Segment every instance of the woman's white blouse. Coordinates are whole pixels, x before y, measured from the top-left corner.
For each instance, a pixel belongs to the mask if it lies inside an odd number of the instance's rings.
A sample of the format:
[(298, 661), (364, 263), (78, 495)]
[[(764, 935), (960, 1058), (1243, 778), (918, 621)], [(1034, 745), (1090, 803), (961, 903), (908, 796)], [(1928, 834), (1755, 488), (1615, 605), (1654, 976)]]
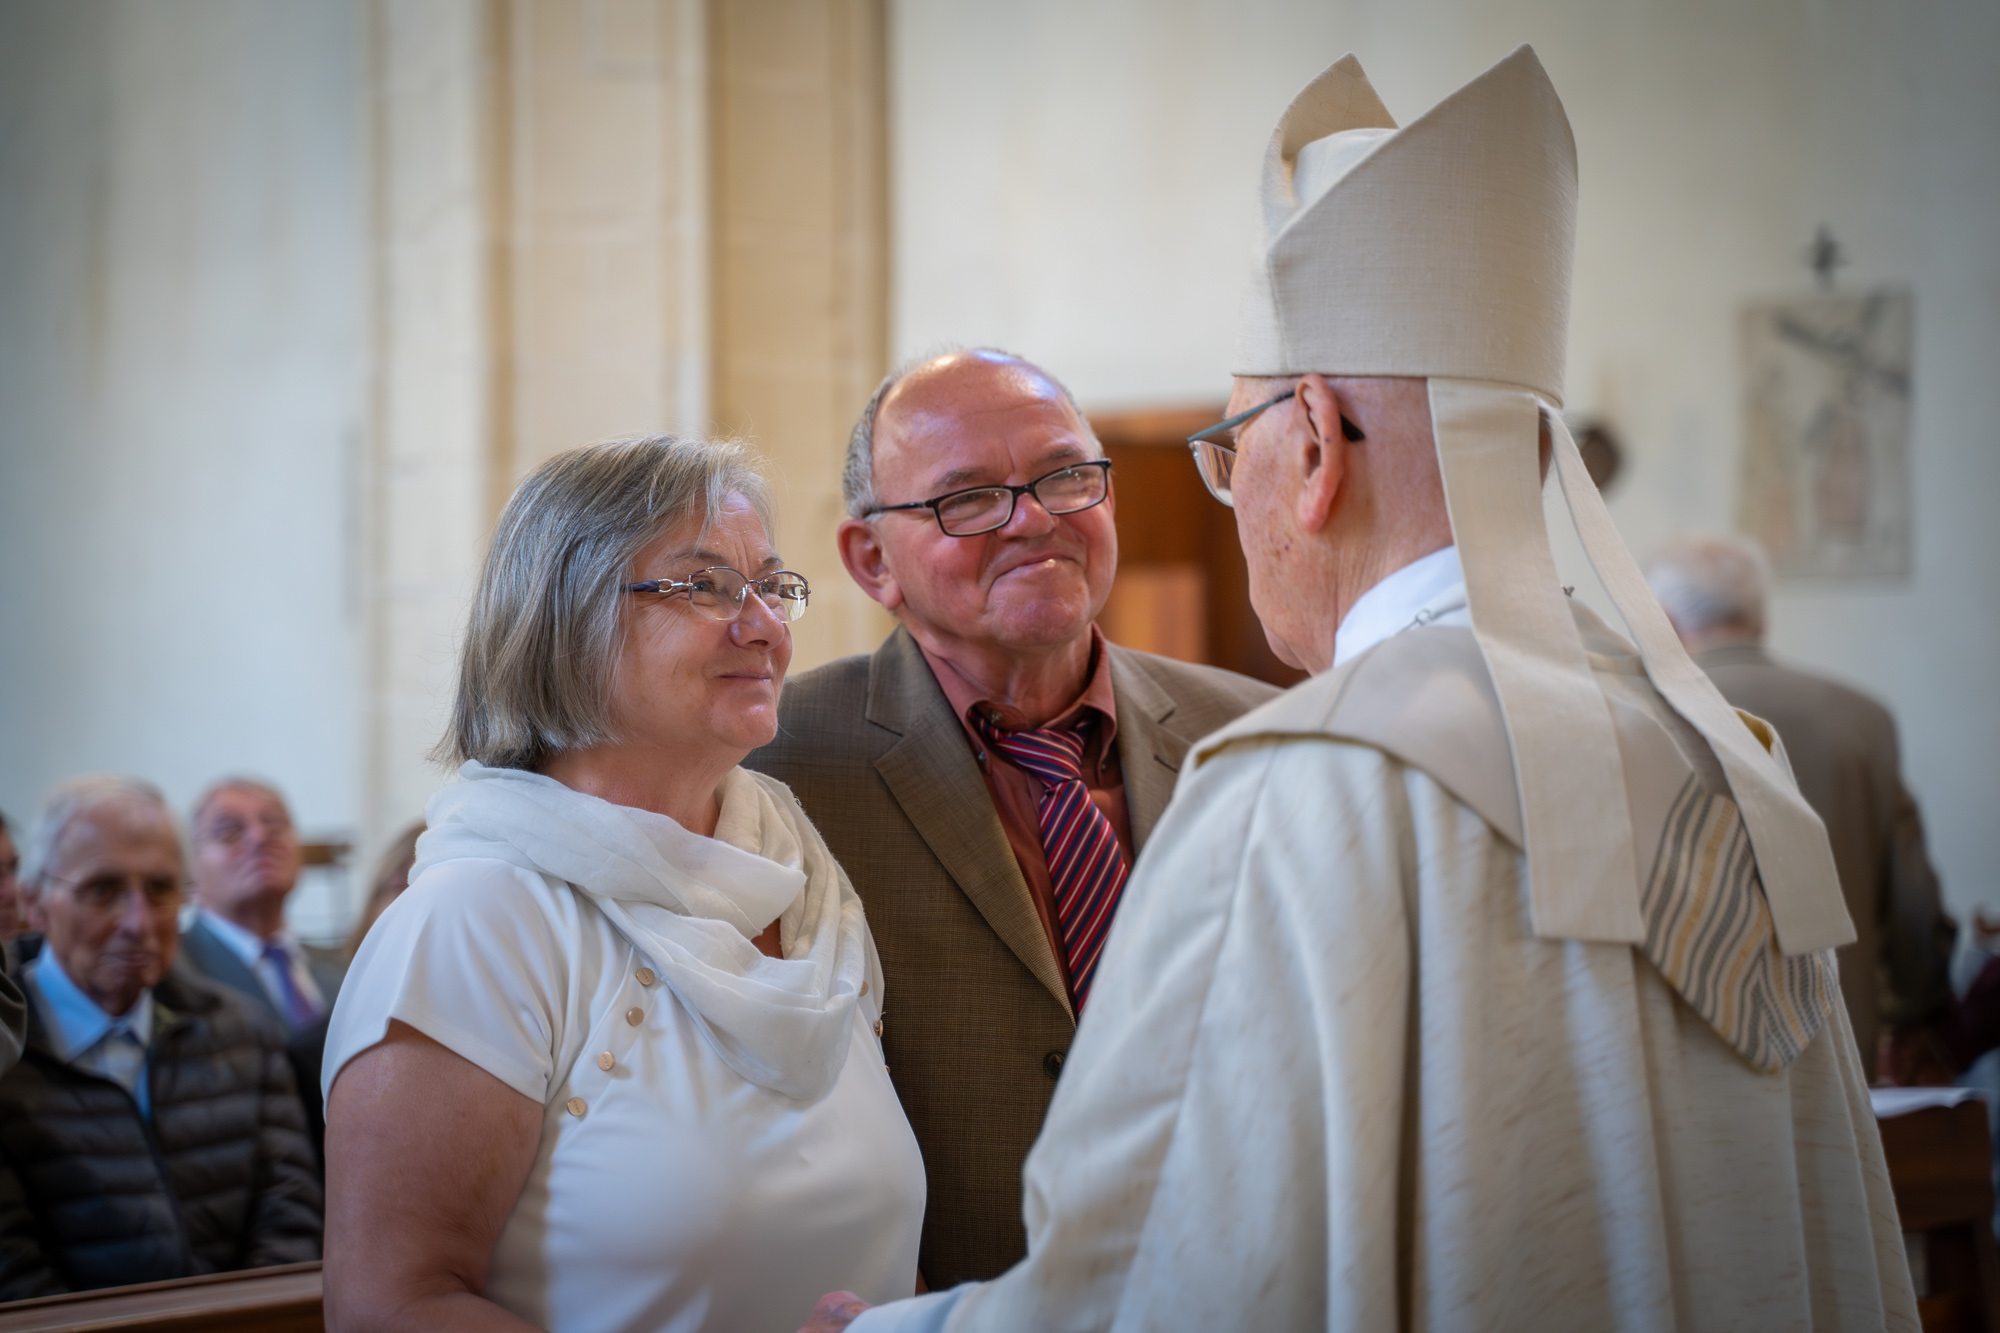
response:
[(382, 1039), (392, 1018), (413, 1027), (546, 1108), (535, 1166), (497, 1246), (486, 1297), (533, 1324), (552, 1331), (796, 1330), (823, 1293), (844, 1287), (876, 1303), (912, 1293), (925, 1195), (923, 1161), (886, 1072), (874, 1023), (875, 997), (856, 1009), (847, 1057), (832, 1090), (814, 1103), (796, 1101), (745, 1080), (718, 1057), (689, 1014), (600, 910), (566, 885), (502, 861), (459, 858), (427, 868), (372, 929), (343, 985), (325, 1053), (328, 1086), (347, 1061)]

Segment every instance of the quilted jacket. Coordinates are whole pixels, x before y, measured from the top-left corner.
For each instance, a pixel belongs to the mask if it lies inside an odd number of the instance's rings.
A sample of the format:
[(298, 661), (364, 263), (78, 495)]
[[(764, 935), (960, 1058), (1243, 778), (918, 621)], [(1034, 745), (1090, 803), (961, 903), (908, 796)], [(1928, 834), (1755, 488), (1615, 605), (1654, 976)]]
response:
[(323, 1199), (281, 1032), (273, 1021), (184, 967), (176, 967), (155, 989), (155, 1027), (147, 1065), (152, 1111), (149, 1121), (121, 1085), (59, 1060), (31, 995), (26, 1054), (0, 1082), (0, 1301), (320, 1258)]

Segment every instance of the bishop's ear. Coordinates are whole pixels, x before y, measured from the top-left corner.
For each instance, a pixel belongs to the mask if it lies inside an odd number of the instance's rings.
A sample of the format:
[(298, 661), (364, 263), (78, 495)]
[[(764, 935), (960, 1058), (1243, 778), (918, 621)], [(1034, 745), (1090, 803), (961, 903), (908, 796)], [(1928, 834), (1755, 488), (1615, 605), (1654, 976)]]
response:
[(1304, 427), (1295, 442), (1300, 451), (1300, 487), (1297, 497), (1297, 518), (1303, 530), (1317, 533), (1330, 521), (1335, 501), (1348, 473), (1348, 451), (1353, 445), (1349, 435), (1359, 436), (1360, 432), (1348, 427), (1339, 395), (1322, 374), (1308, 374), (1300, 379), (1297, 390)]
[(900, 605), (902, 600), (899, 583), (891, 569), (878, 532), (870, 520), (850, 518), (842, 522), (837, 530), (836, 541), (843, 563), (853, 580), (874, 600), (893, 613)]

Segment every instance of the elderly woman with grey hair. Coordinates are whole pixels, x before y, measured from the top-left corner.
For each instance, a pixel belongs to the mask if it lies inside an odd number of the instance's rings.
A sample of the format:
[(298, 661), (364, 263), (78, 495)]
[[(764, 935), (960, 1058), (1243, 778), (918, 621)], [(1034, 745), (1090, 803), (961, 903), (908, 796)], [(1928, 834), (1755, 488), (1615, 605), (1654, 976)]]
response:
[(370, 931), (343, 986), (327, 1040), (328, 1322), (335, 1329), (743, 1330), (798, 1327), (830, 1287), (898, 1296), (912, 1291), (925, 1189), (921, 1158), (886, 1073), (880, 1048), (882, 976), (858, 897), (785, 786), (738, 765), (776, 732), (778, 698), (808, 588), (772, 551), (767, 487), (741, 445), (658, 437), (583, 448), (552, 459), (523, 482), (502, 516), (474, 599), (451, 726), (438, 754), (461, 762), (460, 779), (431, 798), (410, 886)]

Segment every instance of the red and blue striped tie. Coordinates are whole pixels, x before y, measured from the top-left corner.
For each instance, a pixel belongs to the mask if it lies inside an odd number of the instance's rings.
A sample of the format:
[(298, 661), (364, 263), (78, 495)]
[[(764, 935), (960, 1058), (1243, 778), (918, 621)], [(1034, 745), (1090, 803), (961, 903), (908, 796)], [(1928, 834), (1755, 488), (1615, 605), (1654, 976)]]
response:
[(1029, 730), (1002, 732), (975, 714), (982, 733), (996, 750), (1044, 784), (1038, 807), (1039, 829), (1053, 888), (1075, 1008), (1081, 1015), (1109, 927), (1130, 870), (1109, 818), (1094, 804), (1083, 780), (1081, 762), (1087, 734), (1084, 730)]

